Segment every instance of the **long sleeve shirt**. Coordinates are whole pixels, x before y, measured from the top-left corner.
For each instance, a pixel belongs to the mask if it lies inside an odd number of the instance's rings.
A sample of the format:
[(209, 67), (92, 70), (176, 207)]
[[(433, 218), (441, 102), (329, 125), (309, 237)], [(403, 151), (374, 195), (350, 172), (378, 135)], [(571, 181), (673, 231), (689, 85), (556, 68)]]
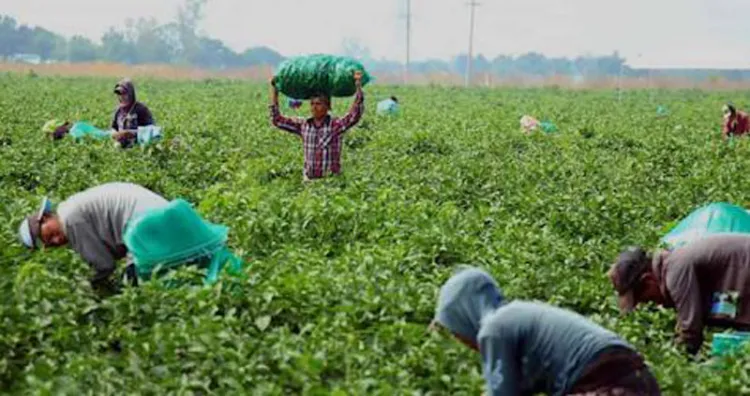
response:
[(750, 236), (746, 234), (716, 234), (690, 243), (671, 252), (655, 255), (653, 265), (654, 271), (659, 278), (662, 291), (668, 298), (669, 305), (674, 305), (677, 312), (677, 325), (678, 341), (686, 346), (689, 352), (694, 353), (698, 351), (703, 341), (703, 329), (706, 324), (744, 329), (750, 328)]
[(725, 136), (734, 135), (742, 135), (750, 132), (750, 118), (745, 112), (737, 111), (734, 117), (726, 117), (724, 121), (723, 128), (723, 133)]
[(168, 205), (167, 200), (144, 187), (128, 183), (108, 183), (77, 193), (58, 205), (57, 213), (61, 220), (69, 246), (81, 256), (96, 272), (91, 282), (95, 286), (107, 280), (114, 271), (116, 261), (125, 257), (128, 252), (123, 240), (124, 228), (132, 217), (149, 209)]
[(358, 89), (349, 112), (343, 117), (339, 118), (327, 116), (320, 125), (316, 125), (313, 119), (289, 118), (284, 116), (280, 113), (278, 103), (270, 105), (270, 115), (272, 124), (278, 128), (301, 137), (303, 145), (304, 157), (304, 172), (307, 178), (312, 179), (325, 177), (328, 173), (337, 174), (341, 171), (341, 142), (343, 134), (358, 123), (364, 111), (364, 96), (362, 90)]
[(542, 303), (519, 301), (514, 301), (500, 307), (493, 313), (483, 319), (478, 341), (483, 361), (483, 369), (488, 388), (487, 394), (493, 396), (546, 394), (563, 395), (570, 391), (590, 363), (604, 350), (611, 347), (618, 347), (633, 350), (632, 346), (613, 333), (590, 321), (577, 313)]

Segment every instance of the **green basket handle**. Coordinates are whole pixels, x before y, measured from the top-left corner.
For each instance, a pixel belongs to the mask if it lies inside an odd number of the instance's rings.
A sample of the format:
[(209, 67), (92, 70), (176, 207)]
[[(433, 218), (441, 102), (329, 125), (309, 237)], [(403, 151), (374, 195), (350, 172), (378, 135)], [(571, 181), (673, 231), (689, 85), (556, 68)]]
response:
[(237, 275), (241, 273), (242, 265), (242, 260), (232, 253), (228, 248), (224, 247), (214, 255), (208, 268), (205, 282), (208, 284), (214, 284), (218, 279), (220, 273), (226, 263), (230, 262), (230, 274)]

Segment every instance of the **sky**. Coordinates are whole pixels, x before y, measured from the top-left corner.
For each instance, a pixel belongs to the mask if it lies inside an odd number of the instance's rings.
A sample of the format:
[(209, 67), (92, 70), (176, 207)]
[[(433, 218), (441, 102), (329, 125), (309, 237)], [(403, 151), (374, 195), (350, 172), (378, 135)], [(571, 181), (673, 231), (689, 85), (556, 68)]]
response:
[[(491, 58), (501, 54), (516, 56), (533, 50), (549, 56), (608, 55), (617, 50), (634, 67), (750, 68), (750, 0), (478, 0), (481, 4), (476, 8), (473, 52)], [(268, 46), (287, 56), (315, 53), (340, 53), (345, 40), (355, 40), (369, 49), (373, 57), (404, 61), (406, 49), (406, 0), (207, 0), (200, 32), (222, 40), (237, 52), (260, 45)], [(123, 27), (127, 18), (152, 17), (163, 23), (174, 20), (181, 0), (0, 0), (0, 14), (10, 15), (22, 23), (41, 26), (66, 36), (83, 35), (97, 41), (112, 26)], [(411, 60), (446, 59), (468, 51), (470, 11), (467, 0), (411, 0)]]

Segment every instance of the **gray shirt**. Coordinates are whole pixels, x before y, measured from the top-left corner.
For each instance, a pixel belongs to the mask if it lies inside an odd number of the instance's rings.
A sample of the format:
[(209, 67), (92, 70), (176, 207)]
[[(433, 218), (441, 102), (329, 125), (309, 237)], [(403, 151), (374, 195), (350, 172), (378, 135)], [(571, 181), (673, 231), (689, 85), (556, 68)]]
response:
[(633, 349), (630, 345), (616, 335), (576, 313), (546, 304), (534, 302), (514, 301), (500, 307), (493, 313), (483, 319), (478, 339), (483, 361), (484, 374), (487, 381), (490, 394), (495, 396), (506, 395), (529, 395), (542, 392), (553, 395), (563, 395), (573, 387), (588, 364), (604, 349), (617, 346)]
[(96, 283), (109, 277), (115, 269), (115, 262), (125, 257), (127, 252), (123, 239), (125, 227), (131, 218), (149, 209), (162, 207), (168, 204), (167, 200), (153, 192), (139, 185), (117, 182), (104, 184), (78, 193), (59, 204), (57, 211), (70, 247), (78, 253), (97, 272), (91, 282)]

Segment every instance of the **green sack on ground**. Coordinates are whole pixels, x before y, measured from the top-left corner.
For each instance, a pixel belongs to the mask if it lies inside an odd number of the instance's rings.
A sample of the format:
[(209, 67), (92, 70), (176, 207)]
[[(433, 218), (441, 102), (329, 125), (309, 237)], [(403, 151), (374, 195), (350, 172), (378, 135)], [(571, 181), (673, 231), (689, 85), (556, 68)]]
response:
[(99, 140), (105, 140), (111, 138), (111, 132), (107, 130), (102, 130), (86, 122), (76, 122), (73, 126), (70, 131), (70, 135), (76, 140), (80, 140), (84, 138), (89, 137)]
[(682, 220), (661, 239), (661, 243), (670, 248), (678, 247), (711, 234), (722, 233), (750, 233), (750, 214), (744, 208), (727, 203), (719, 202), (704, 206), (695, 210)]
[(558, 131), (558, 130), (557, 126), (553, 123), (548, 121), (540, 122), (540, 126), (542, 130), (546, 133), (553, 133)]
[(309, 99), (317, 94), (325, 94), (335, 97), (346, 97), (354, 95), (356, 91), (356, 85), (354, 79), (354, 72), (359, 71), (363, 73), (361, 82), (363, 86), (370, 82), (371, 78), (361, 63), (351, 58), (318, 54), (307, 56), (297, 57), (286, 60), (279, 66), (275, 76), (277, 87), (281, 93), (289, 97), (297, 99)]

